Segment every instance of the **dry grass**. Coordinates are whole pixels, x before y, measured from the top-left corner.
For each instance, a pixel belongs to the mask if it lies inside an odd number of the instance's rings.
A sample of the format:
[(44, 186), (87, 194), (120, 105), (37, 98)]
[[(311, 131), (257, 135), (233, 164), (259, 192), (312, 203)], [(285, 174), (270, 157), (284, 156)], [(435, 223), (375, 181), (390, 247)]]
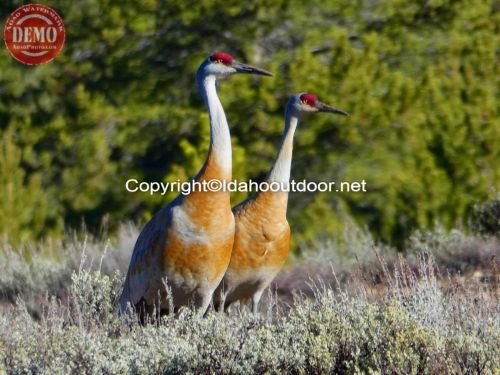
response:
[(111, 242), (72, 237), (60, 243), (47, 243), (22, 250), (30, 253), (29, 259), (6, 246), (0, 254), (2, 310), (0, 317), (0, 372), (57, 374), (78, 373), (98, 374), (145, 373), (366, 373), (498, 373), (500, 366), (499, 264), (495, 254), (500, 253), (500, 242), (493, 237), (473, 237), (457, 231), (449, 233), (440, 230), (430, 233), (417, 233), (409, 240), (406, 252), (402, 255), (376, 244), (366, 232), (353, 226), (340, 241), (320, 243), (293, 260), (272, 285), (257, 317), (246, 308), (235, 306), (228, 315), (211, 311), (206, 318), (200, 318), (187, 309), (175, 317), (166, 317), (156, 324), (143, 327), (135, 323), (127, 324), (112, 314), (137, 230), (131, 226), (124, 226), (117, 239)]

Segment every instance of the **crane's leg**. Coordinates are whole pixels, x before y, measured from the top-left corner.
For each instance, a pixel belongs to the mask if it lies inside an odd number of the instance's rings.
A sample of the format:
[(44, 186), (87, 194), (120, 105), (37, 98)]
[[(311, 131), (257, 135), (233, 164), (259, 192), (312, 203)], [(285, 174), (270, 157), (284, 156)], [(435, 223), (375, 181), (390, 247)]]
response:
[(235, 301), (226, 301), (224, 302), (223, 311), (227, 313), (230, 307), (234, 302)]
[(211, 302), (213, 294), (213, 290), (203, 290), (205, 291), (199, 293), (199, 297), (196, 299), (195, 304), (194, 303), (195, 308), (199, 314), (204, 316), (207, 312)]
[(252, 310), (253, 314), (258, 314), (258, 305), (264, 290), (265, 289), (261, 289), (254, 293), (254, 294), (252, 297)]
[(222, 288), (218, 287), (216, 290), (213, 294), (213, 300), (214, 306), (217, 311), (222, 312), (226, 311), (226, 306), (228, 293)]

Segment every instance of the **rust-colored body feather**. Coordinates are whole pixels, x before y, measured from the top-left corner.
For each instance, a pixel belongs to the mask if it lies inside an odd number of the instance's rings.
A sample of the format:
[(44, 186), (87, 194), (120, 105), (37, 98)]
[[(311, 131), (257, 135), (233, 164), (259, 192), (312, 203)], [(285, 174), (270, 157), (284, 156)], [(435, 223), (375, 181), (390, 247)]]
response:
[[(214, 295), (217, 304), (224, 298), (226, 306), (238, 300), (244, 302), (251, 299), (255, 311), (262, 292), (271, 282), (283, 266), (289, 253), (291, 232), (286, 218), (287, 192), (262, 192), (238, 205), (233, 210), (235, 217), (235, 238), (230, 263), (225, 275), (223, 281)], [(221, 292), (225, 297), (221, 299)]]
[[(168, 310), (169, 304), (165, 282), (171, 290), (172, 301), (175, 308), (189, 305), (193, 305), (203, 310), (208, 306), (212, 294), (224, 275), (230, 260), (234, 237), (234, 218), (230, 208), (229, 192), (212, 192), (196, 191), (185, 197), (181, 196), (156, 214), (146, 226), (137, 240), (124, 287), (122, 311), (128, 301), (140, 312), (150, 314), (156, 307), (158, 312)], [(208, 161), (202, 173), (196, 180), (201, 181), (221, 175), (216, 165)]]

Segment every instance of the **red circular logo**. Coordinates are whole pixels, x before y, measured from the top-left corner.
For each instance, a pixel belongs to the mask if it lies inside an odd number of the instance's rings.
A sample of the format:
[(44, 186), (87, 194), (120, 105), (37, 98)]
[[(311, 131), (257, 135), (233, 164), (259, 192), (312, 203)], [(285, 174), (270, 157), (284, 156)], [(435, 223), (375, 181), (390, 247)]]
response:
[(37, 65), (49, 62), (57, 56), (63, 48), (65, 37), (65, 27), (62, 18), (51, 8), (45, 5), (39, 4), (27, 4), (18, 8), (10, 15), (5, 24), (4, 31), (4, 39), (6, 46), (13, 58), (24, 64), (31, 65)]

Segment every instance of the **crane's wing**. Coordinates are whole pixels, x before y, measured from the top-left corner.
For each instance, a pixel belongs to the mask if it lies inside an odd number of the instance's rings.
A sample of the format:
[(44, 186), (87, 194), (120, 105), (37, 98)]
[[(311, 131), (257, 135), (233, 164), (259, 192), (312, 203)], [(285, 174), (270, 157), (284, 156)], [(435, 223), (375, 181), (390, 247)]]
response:
[(151, 287), (156, 287), (157, 283), (157, 267), (159, 266), (163, 248), (167, 238), (168, 230), (171, 224), (172, 216), (172, 208), (177, 202), (175, 201), (170, 204), (159, 211), (154, 216), (146, 225), (140, 234), (135, 244), (120, 300), (120, 310), (123, 314), (127, 309), (127, 305), (135, 306)]

